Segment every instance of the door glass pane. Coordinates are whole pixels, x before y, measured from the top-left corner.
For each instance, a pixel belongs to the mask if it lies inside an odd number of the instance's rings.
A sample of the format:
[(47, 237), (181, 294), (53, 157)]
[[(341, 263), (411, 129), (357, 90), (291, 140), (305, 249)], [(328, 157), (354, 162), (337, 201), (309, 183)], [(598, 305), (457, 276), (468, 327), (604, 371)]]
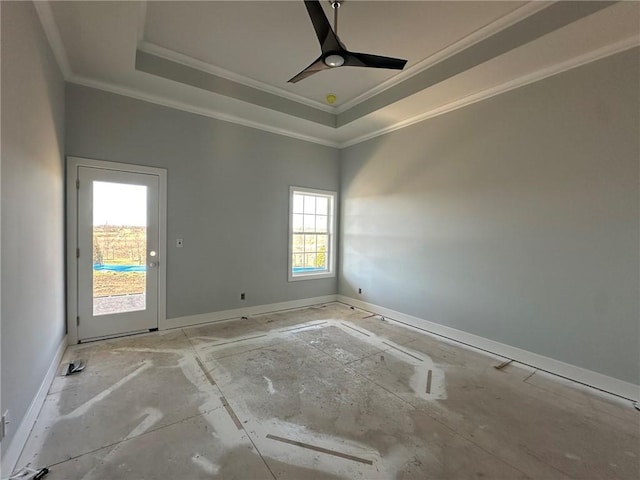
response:
[(93, 316), (146, 310), (146, 261), (147, 239), (147, 186), (93, 181)]

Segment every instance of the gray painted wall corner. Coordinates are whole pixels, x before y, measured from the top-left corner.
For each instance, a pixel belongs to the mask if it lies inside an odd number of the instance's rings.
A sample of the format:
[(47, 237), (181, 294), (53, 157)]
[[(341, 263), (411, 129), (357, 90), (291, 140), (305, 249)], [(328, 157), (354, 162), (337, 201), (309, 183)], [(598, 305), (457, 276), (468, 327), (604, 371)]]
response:
[(1, 307), (2, 409), (10, 411), (11, 423), (9, 433), (2, 443), (3, 457), (11, 445), (17, 430), (42, 383), (64, 336), (64, 199), (63, 195), (64, 111), (64, 82), (41, 26), (32, 2), (1, 2), (2, 34), (2, 135), (1, 195), (2, 303)]
[(639, 202), (639, 53), (635, 48), (499, 96), (346, 149), (342, 151), (342, 226), (340, 294), (345, 295), (504, 343), (632, 383), (640, 385), (639, 313), (638, 309), (640, 221)]

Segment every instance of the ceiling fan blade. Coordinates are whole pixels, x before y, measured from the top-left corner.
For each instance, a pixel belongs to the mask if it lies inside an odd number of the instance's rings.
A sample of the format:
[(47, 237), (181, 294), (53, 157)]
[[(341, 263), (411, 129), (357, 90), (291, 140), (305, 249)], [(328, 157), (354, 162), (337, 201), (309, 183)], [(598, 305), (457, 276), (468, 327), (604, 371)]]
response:
[(353, 66), (362, 67), (381, 68), (402, 70), (408, 61), (403, 59), (381, 56), (363, 53), (351, 52), (344, 52), (345, 61), (343, 66)]
[(333, 30), (329, 22), (319, 1), (320, 0), (305, 0), (305, 5), (314, 28), (323, 53), (326, 53), (332, 51), (341, 50), (345, 48), (342, 44)]
[[(287, 83), (295, 83), (320, 71), (341, 66), (352, 66), (403, 70), (408, 60), (348, 51), (332, 28), (319, 0), (303, 0), (321, 47), (321, 56), (305, 69), (290, 79)], [(335, 17), (337, 25), (337, 10), (335, 10)]]
[(302, 71), (289, 80), (288, 79), (288, 83), (296, 83), (301, 80), (306, 78), (320, 71), (331, 68), (325, 64), (323, 60), (322, 56), (317, 59), (311, 64)]

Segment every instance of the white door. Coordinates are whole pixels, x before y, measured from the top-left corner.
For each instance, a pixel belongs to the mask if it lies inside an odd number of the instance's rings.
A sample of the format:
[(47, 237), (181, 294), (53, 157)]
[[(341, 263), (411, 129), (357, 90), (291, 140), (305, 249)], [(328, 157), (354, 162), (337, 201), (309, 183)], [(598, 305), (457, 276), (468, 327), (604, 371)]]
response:
[(158, 306), (159, 262), (164, 260), (159, 258), (159, 175), (130, 172), (110, 169), (79, 166), (77, 189), (77, 280), (77, 311), (78, 341), (158, 329)]

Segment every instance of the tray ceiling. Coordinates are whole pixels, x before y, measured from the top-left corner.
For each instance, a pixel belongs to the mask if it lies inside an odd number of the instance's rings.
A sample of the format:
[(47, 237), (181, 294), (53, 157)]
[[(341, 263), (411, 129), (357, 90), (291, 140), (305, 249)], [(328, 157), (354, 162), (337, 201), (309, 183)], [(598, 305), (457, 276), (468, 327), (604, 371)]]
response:
[[(640, 5), (636, 2), (437, 2), (367, 1), (347, 0), (339, 10), (339, 38), (352, 50), (408, 59), (404, 72), (351, 67), (323, 71), (293, 85), (286, 82), (319, 55), (319, 47), (303, 1), (157, 2), (35, 2), (45, 30), (67, 80), (222, 119), (328, 145), (345, 146), (593, 60), (640, 44)], [(337, 103), (329, 105), (324, 101), (328, 93), (337, 95)], [(329, 1), (323, 1), (326, 14), (332, 19)]]

